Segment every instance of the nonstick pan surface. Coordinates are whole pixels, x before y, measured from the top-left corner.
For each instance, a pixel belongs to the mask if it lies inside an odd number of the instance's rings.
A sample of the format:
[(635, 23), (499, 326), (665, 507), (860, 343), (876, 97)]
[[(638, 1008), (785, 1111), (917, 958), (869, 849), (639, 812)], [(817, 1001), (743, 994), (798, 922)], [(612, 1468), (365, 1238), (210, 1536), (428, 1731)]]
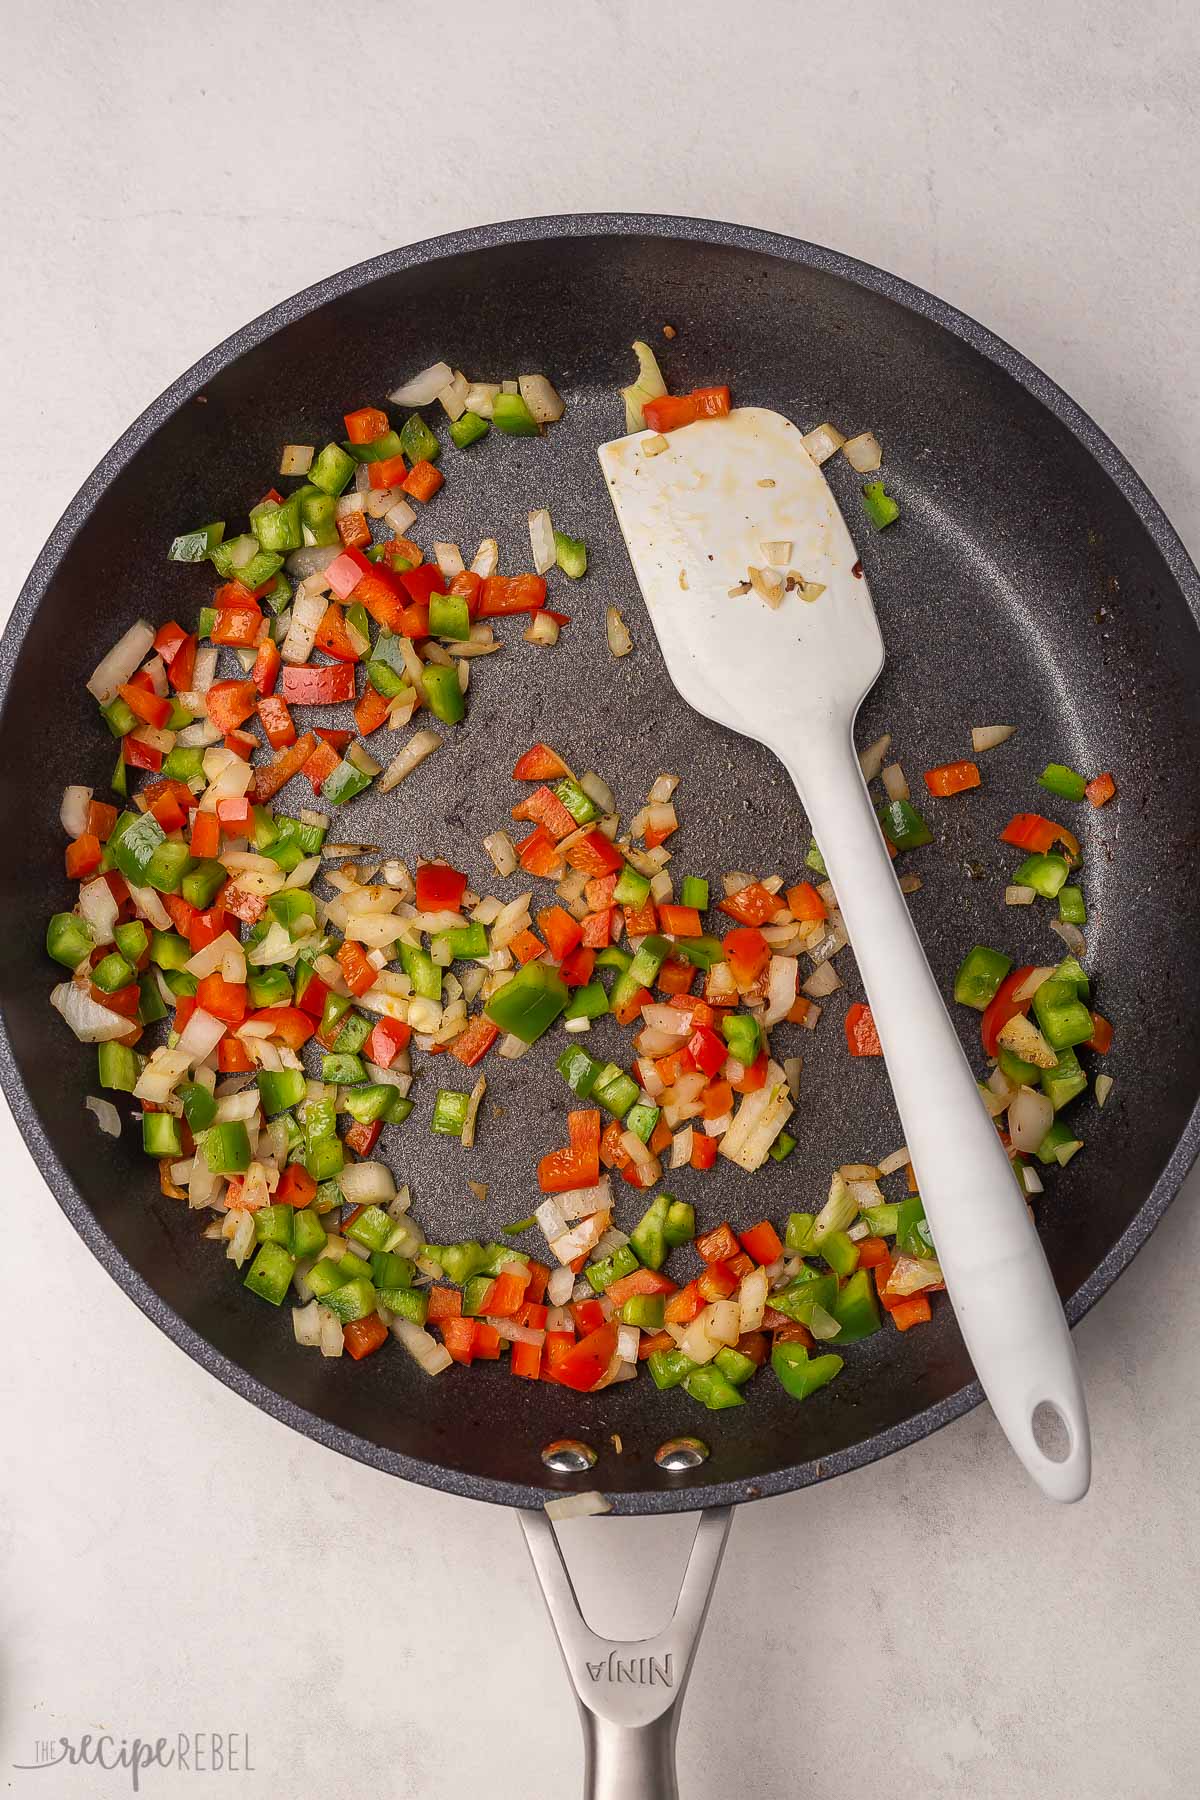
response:
[[(1012, 811), (1038, 808), (1037, 772), (1049, 758), (1118, 776), (1119, 801), (1070, 813), (1084, 843), (1089, 949), (1100, 1009), (1116, 1023), (1110, 1107), (1078, 1111), (1087, 1150), (1050, 1179), (1037, 1211), (1049, 1259), (1073, 1321), (1105, 1291), (1159, 1219), (1197, 1150), (1200, 976), (1194, 951), (1200, 856), (1200, 584), (1168, 521), (1108, 439), (1043, 375), (972, 321), (892, 277), (812, 245), (702, 221), (601, 215), (497, 225), (390, 253), (320, 284), (249, 325), (181, 378), (120, 440), (66, 511), (22, 593), (0, 648), (0, 888), (6, 929), (0, 939), (1, 1077), (24, 1137), (61, 1205), (101, 1262), (163, 1330), (229, 1386), (315, 1439), (391, 1472), (462, 1494), (528, 1507), (557, 1485), (538, 1455), (551, 1438), (578, 1435), (600, 1452), (592, 1484), (628, 1513), (693, 1508), (787, 1491), (864, 1464), (958, 1417), (981, 1398), (947, 1303), (927, 1328), (856, 1345), (838, 1382), (801, 1406), (765, 1377), (740, 1409), (713, 1416), (641, 1379), (589, 1399), (485, 1365), (430, 1381), (397, 1349), (352, 1366), (295, 1347), (287, 1307), (274, 1314), (244, 1289), (184, 1206), (161, 1198), (133, 1131), (101, 1138), (83, 1107), (95, 1067), (47, 1005), (54, 974), (41, 949), (47, 913), (67, 903), (58, 800), (70, 781), (106, 789), (113, 753), (83, 684), (101, 654), (135, 617), (191, 619), (212, 585), (206, 573), (165, 562), (173, 534), (209, 516), (238, 520), (257, 499), (285, 441), (326, 442), (349, 407), (376, 402), (404, 376), (441, 357), (483, 378), (544, 369), (567, 399), (567, 417), (537, 442), (489, 439), (464, 456), (447, 450), (448, 483), (422, 530), (472, 547), (485, 534), (499, 538), (504, 569), (527, 566), (526, 511), (541, 504), (590, 546), (589, 576), (558, 594), (573, 620), (555, 651), (529, 648), (510, 625), (506, 651), (476, 666), (467, 718), (442, 751), (392, 795), (356, 801), (337, 829), (406, 856), (441, 854), (497, 892), (480, 840), (509, 817), (514, 754), (539, 737), (607, 777), (628, 816), (663, 769), (682, 775), (675, 870), (709, 875), (740, 867), (797, 876), (809, 835), (793, 789), (771, 755), (689, 712), (668, 684), (600, 479), (594, 447), (624, 429), (618, 386), (632, 377), (631, 339), (657, 345), (673, 389), (728, 380), (737, 400), (879, 434), (902, 522), (879, 537), (864, 527), (854, 473), (838, 457), (828, 472), (859, 545), (887, 643), (888, 664), (859, 721), (860, 744), (887, 730), (909, 774), (966, 753), (972, 724), (1015, 722), (1016, 739), (985, 757), (982, 790), (925, 807), (936, 842), (907, 859), (924, 883), (910, 904), (942, 986), (976, 940), (1036, 963), (1057, 955), (1045, 908), (1005, 909), (1001, 893), (1014, 861), (996, 835)], [(415, 1114), (383, 1144), (434, 1241), (490, 1230), (533, 1210), (535, 1158), (564, 1140), (568, 1092), (553, 1070), (554, 1033), (517, 1064), (489, 1064), (490, 1094), (474, 1154), (428, 1133), (437, 1066), (420, 1076)], [(817, 1033), (794, 1032), (806, 1061), (794, 1156), (749, 1178), (729, 1169), (667, 1181), (710, 1224), (728, 1215), (737, 1226), (817, 1203), (838, 1163), (882, 1157), (901, 1141), (881, 1062), (848, 1059), (840, 1019), (857, 988), (850, 957)], [(712, 1456), (686, 1477), (662, 1473), (652, 1455), (664, 1438), (699, 1430)], [(605, 648), (604, 607), (611, 602), (630, 620), (637, 651), (616, 663)], [(588, 1043), (616, 1054), (624, 1036), (610, 1019)], [(977, 1016), (956, 1009), (964, 1040), (978, 1060)], [(641, 1209), (631, 1189), (617, 1216), (629, 1225)], [(489, 1184), (484, 1218), (466, 1179)]]

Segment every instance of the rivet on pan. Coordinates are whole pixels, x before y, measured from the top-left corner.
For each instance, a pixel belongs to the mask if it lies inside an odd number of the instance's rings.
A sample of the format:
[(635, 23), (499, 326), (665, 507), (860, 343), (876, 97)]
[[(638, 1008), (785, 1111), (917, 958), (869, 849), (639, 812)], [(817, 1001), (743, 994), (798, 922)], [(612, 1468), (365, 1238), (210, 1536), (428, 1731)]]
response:
[(695, 1437), (681, 1437), (664, 1442), (655, 1453), (655, 1461), (658, 1466), (669, 1473), (685, 1472), (697, 1467), (707, 1459), (710, 1454), (709, 1447), (701, 1440)]
[(589, 1445), (579, 1440), (561, 1439), (549, 1443), (541, 1453), (542, 1462), (554, 1471), (565, 1474), (578, 1474), (587, 1472), (595, 1465), (597, 1458), (595, 1450)]

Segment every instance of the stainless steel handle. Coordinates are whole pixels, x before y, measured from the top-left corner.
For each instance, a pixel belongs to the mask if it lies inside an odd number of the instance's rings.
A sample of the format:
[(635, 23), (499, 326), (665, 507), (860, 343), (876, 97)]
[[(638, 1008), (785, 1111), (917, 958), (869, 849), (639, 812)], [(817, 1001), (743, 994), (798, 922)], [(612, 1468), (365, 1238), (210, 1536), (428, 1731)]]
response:
[(585, 1748), (584, 1800), (678, 1800), (674, 1748), (683, 1696), (725, 1548), (732, 1516), (730, 1508), (713, 1508), (700, 1517), (673, 1617), (660, 1634), (641, 1640), (615, 1641), (597, 1635), (585, 1621), (551, 1521), (541, 1512), (521, 1512), (519, 1518), (580, 1712)]

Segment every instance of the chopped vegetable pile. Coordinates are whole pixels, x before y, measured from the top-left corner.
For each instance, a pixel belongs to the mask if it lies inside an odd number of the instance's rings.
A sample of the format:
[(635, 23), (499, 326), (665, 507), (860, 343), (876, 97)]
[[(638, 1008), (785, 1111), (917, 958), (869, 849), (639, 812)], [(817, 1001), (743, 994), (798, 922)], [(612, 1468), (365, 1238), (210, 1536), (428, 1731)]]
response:
[[(445, 743), (443, 731), (421, 725), (385, 763), (366, 740), (407, 727), (421, 707), (449, 730), (463, 718), (471, 661), (501, 648), (492, 620), (528, 613), (527, 641), (552, 644), (567, 617), (548, 608), (547, 576), (583, 579), (588, 551), (537, 508), (527, 517), (533, 570), (501, 575), (490, 538), (467, 567), (455, 543), (434, 540), (430, 560), (408, 534), (444, 485), (440, 440), (421, 410), (439, 402), (459, 451), (490, 430), (535, 435), (563, 412), (545, 376), (482, 384), (438, 363), (390, 396), (410, 413), (397, 431), (382, 408), (347, 413), (344, 440), (284, 447), (278, 475), (301, 480), (287, 495), (272, 486), (233, 538), (219, 521), (184, 533), (170, 547), (175, 564), (212, 564), (219, 584), (194, 625), (131, 626), (87, 683), (118, 749), (110, 802), (68, 787), (60, 808), (76, 902), (50, 919), (45, 948), (67, 973), (50, 998), (79, 1041), (97, 1045), (99, 1086), (130, 1098), (164, 1195), (198, 1210), (251, 1291), (277, 1308), (291, 1295), (297, 1342), (362, 1359), (396, 1336), (427, 1373), (507, 1355), (511, 1374), (592, 1392), (647, 1370), (713, 1411), (743, 1404), (745, 1384), (767, 1363), (790, 1396), (804, 1400), (843, 1368), (840, 1350), (892, 1322), (899, 1331), (928, 1320), (942, 1279), (907, 1150), (839, 1168), (819, 1206), (737, 1231), (726, 1221), (697, 1230), (696, 1203), (661, 1188), (729, 1164), (746, 1174), (792, 1155), (802, 1059), (780, 1047), (790, 1030), (815, 1030), (848, 939), (818, 845), (810, 844), (800, 878), (735, 870), (720, 879), (672, 872), (678, 777), (662, 774), (624, 828), (609, 782), (538, 742), (516, 761), (513, 807), (481, 844), (505, 898), (440, 858), (400, 860), (378, 845), (330, 841), (330, 813), (374, 785), (387, 793)], [(1015, 817), (1002, 839), (1026, 853), (1006, 896), (1056, 898), (1067, 957), (1038, 969), (977, 944), (957, 971), (955, 999), (981, 1011), (983, 1051), (995, 1062), (981, 1091), (1031, 1194), (1042, 1188), (1033, 1162), (1065, 1164), (1081, 1146), (1058, 1113), (1088, 1086), (1077, 1051), (1106, 1052), (1113, 1029), (1089, 1006), (1077, 837), (1032, 812)], [(473, 1149), (490, 1080), (552, 1032), (551, 1063), (569, 1094), (565, 1143), (540, 1145), (519, 1218), (459, 1244), (429, 1244), (380, 1150), (382, 1134), (410, 1117), (413, 1085), (441, 1052), (429, 1128)], [(670, 396), (652, 353), (639, 344), (639, 381), (625, 392), (630, 428), (663, 432), (729, 411), (728, 388)], [(883, 783), (877, 816), (892, 857), (930, 845), (934, 838), (884, 737), (861, 754), (865, 778)], [(879, 443), (821, 426), (805, 440), (819, 462), (839, 448), (862, 473), (879, 468)], [(1040, 784), (1058, 797), (1103, 806), (1116, 785), (1051, 763)], [(978, 763), (964, 758), (925, 771), (930, 796), (947, 801), (982, 784)], [(882, 1055), (869, 1007), (854, 1000), (843, 1017), (847, 1052), (857, 1059)], [(897, 515), (878, 481), (863, 489), (869, 516), (882, 527)], [(296, 720), (306, 707), (352, 707), (353, 727)], [(121, 1132), (119, 1111), (95, 1096), (87, 1102), (105, 1132)], [(978, 727), (976, 754), (1005, 743), (1013, 727)], [(298, 776), (323, 809), (277, 801)], [(802, 579), (751, 570), (777, 599)], [(633, 642), (611, 608), (609, 644), (621, 656)]]

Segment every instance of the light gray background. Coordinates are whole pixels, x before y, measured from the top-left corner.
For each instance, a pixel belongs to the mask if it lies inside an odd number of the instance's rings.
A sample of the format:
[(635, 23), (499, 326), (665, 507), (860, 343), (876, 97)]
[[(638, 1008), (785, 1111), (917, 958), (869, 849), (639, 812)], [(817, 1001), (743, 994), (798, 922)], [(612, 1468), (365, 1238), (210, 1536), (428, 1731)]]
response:
[[(830, 243), (930, 287), (1020, 346), (1101, 421), (1149, 482), (1195, 553), (1200, 547), (1194, 468), (1200, 321), (1196, 300), (1197, 30), (1192, 6), (885, 0), (885, 4), (452, 4), (40, 4), (0, 3), (0, 364), (6, 478), (0, 485), (0, 597), (6, 607), (71, 493), (134, 414), (211, 344), (294, 289), (391, 245), (488, 219), (578, 209), (693, 211)], [(88, 1731), (247, 1730), (256, 1773), (230, 1778), (148, 1775), (149, 1795), (427, 1796), (445, 1790), (516, 1800), (572, 1794), (580, 1780), (576, 1722), (513, 1518), (402, 1485), (311, 1446), (221, 1389), (153, 1330), (94, 1263), (58, 1213), (5, 1113), (0, 1496), (0, 1775), (18, 1795), (99, 1798), (128, 1791), (124, 1777), (14, 1773), (39, 1738)], [(1077, 1333), (1094, 1421), (1097, 1474), (1091, 1498), (1068, 1514), (1037, 1498), (982, 1411), (914, 1450), (822, 1489), (740, 1512), (687, 1706), (680, 1755), (685, 1796), (786, 1795), (1157, 1800), (1196, 1791), (1196, 1499), (1200, 1406), (1194, 1335), (1198, 1235), (1194, 1182), (1131, 1271)], [(574, 1527), (577, 1562), (602, 1627), (651, 1628), (682, 1555), (680, 1521)], [(372, 1564), (387, 1574), (352, 1599)]]

